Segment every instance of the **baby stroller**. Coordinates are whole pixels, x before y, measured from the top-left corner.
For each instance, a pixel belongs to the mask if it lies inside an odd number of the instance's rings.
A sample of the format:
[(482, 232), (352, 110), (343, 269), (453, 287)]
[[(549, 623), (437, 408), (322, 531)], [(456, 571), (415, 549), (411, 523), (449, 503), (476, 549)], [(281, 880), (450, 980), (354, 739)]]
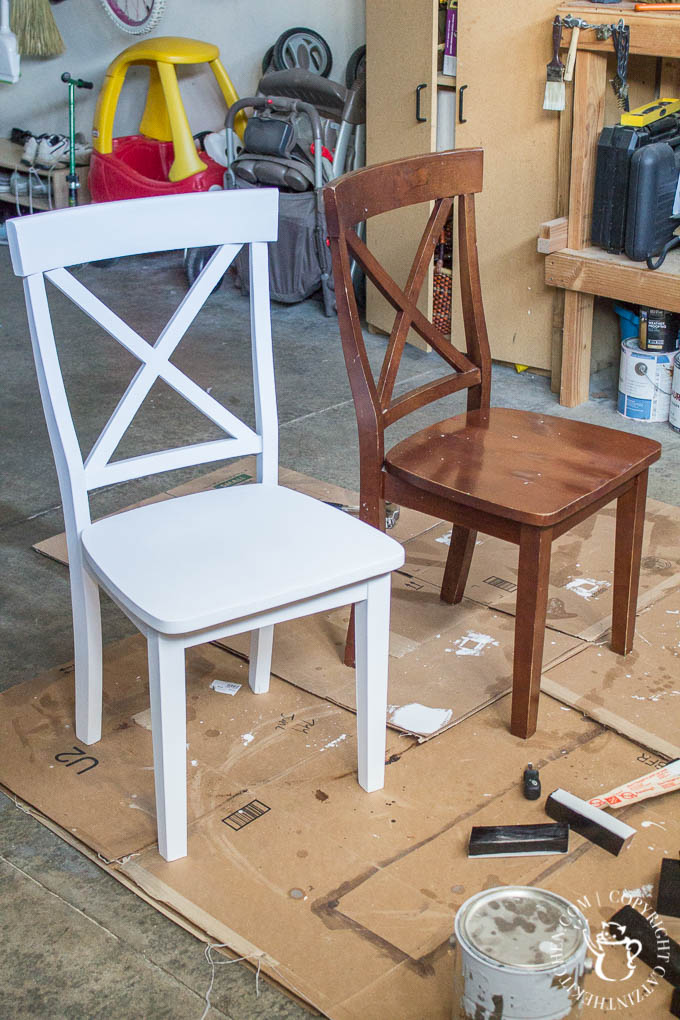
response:
[[(227, 168), (224, 180), (225, 188), (277, 187), (280, 191), (279, 240), (270, 246), (270, 290), (272, 299), (284, 303), (296, 303), (321, 290), (324, 312), (328, 317), (334, 313), (335, 304), (332, 284), (331, 265), (321, 191), (325, 182), (363, 163), (363, 130), (365, 118), (365, 82), (362, 76), (351, 88), (301, 69), (267, 73), (260, 81), (257, 96), (240, 100), (230, 107), (226, 123)], [(185, 267), (189, 283), (194, 280), (211, 254), (211, 249), (192, 249), (185, 255)], [(238, 138), (233, 130), (235, 118), (244, 109), (252, 110), (243, 137), (243, 150), (237, 153)], [(235, 260), (236, 280), (245, 292), (248, 288), (248, 268), (246, 259), (240, 256)]]

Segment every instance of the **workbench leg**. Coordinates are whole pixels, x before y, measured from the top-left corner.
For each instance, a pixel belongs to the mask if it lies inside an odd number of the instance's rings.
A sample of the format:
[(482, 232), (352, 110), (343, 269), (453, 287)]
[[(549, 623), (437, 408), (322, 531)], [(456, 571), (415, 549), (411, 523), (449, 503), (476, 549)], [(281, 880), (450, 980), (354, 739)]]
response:
[(572, 291), (565, 292), (560, 403), (565, 406), (573, 407), (587, 400), (589, 395), (590, 370), (594, 297), (588, 294)]

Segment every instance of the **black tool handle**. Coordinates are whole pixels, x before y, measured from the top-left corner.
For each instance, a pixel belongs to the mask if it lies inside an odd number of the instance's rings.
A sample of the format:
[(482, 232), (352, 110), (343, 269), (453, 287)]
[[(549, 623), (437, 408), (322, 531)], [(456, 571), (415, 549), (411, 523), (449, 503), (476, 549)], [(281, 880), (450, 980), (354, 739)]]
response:
[(553, 53), (552, 62), (556, 64), (560, 63), (559, 56), (559, 52), (563, 28), (561, 18), (559, 15), (554, 18), (552, 35), (553, 41)]
[(61, 76), (61, 80), (67, 84), (71, 84), (75, 87), (79, 88), (92, 89), (94, 84), (92, 82), (80, 79), (76, 79), (71, 76), (69, 72), (64, 72)]
[(427, 118), (421, 115), (421, 91), (427, 87), (427, 83), (420, 83), (416, 88), (416, 121), (420, 123), (426, 122)]

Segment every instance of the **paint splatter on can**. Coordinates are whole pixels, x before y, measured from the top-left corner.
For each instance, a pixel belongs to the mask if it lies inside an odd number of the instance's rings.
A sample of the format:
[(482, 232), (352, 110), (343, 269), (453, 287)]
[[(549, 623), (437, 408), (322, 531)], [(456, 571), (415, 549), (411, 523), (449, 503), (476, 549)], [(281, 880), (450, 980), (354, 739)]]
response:
[(624, 416), (642, 421), (657, 422), (667, 421), (669, 416), (673, 366), (673, 352), (661, 353), (641, 350), (636, 339), (629, 339), (622, 342), (621, 349), (617, 411)]
[(463, 1020), (557, 1020), (576, 1015), (583, 1003), (583, 978), (586, 971), (586, 957), (589, 926), (584, 914), (566, 899), (547, 890), (520, 886), (504, 886), (486, 890), (468, 899), (460, 908), (455, 919), (456, 953), (453, 1018)]
[(673, 363), (672, 390), (670, 399), (669, 418), (669, 425), (675, 431), (680, 432), (680, 351), (674, 356)]

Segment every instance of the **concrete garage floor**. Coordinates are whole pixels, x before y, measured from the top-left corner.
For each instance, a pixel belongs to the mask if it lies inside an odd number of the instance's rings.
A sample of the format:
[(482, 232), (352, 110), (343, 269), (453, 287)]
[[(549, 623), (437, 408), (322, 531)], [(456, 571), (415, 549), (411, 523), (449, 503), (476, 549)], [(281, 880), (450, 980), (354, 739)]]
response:
[[(200, 1020), (211, 975), (202, 944), (131, 893), (0, 794), (0, 929), (4, 951), (0, 955), (0, 1015), (5, 1017), (96, 1018), (166, 1017)], [(12, 274), (7, 249), (0, 249), (3, 299), (0, 317), (3, 366), (0, 521), (2, 606), (1, 689), (21, 682), (72, 658), (71, 616), (67, 570), (35, 553), (30, 546), (63, 530), (59, 491), (38, 394), (20, 284)], [(358, 487), (358, 463), (355, 419), (335, 319), (325, 319), (315, 299), (297, 306), (272, 308), (281, 437), (281, 464), (345, 486)], [(229, 279), (213, 297), (172, 361), (250, 421), (252, 417), (246, 302)], [(650, 496), (675, 504), (680, 501), (680, 437), (665, 424), (637, 425), (615, 414), (616, 372), (593, 376), (590, 402), (572, 410), (560, 407), (545, 377), (495, 365), (492, 403), (515, 406), (644, 433), (662, 441), (665, 455), (651, 471)], [(86, 448), (108, 417), (134, 370), (135, 362), (113, 342), (94, 333), (80, 313), (55, 294), (56, 316), (69, 388)], [(106, 269), (86, 265), (76, 273), (145, 336), (155, 337), (186, 288), (179, 253), (121, 261)], [(310, 1013), (262, 980), (257, 999), (253, 972), (240, 963), (217, 967), (208, 1018), (302, 1018)], [(140, 428), (134, 425), (121, 453), (139, 452), (206, 436), (203, 419), (170, 391), (157, 384)], [(211, 469), (205, 467), (96, 493), (91, 501), (95, 517)], [(437, 357), (408, 348), (399, 380), (413, 386), (441, 374)], [(105, 597), (102, 601), (105, 642), (131, 634), (133, 627)], [(462, 409), (460, 395), (417, 415), (421, 425)], [(385, 340), (369, 336), (368, 349), (378, 365)], [(104, 386), (93, 392), (89, 385), (96, 366), (104, 370)], [(391, 429), (395, 440), (407, 432), (403, 422)]]

